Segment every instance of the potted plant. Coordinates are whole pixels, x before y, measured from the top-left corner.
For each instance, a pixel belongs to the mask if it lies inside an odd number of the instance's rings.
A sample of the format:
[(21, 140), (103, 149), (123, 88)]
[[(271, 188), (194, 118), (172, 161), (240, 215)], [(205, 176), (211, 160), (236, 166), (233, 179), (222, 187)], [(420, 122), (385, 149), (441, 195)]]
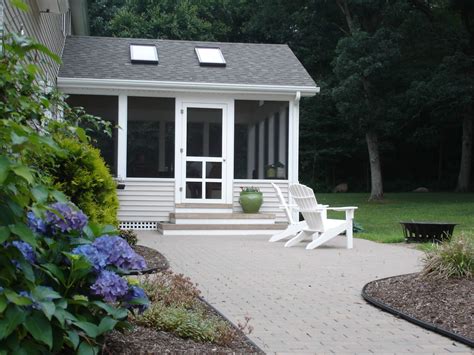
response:
[(265, 167), (266, 169), (266, 178), (276, 178), (277, 170), (277, 166), (276, 168), (275, 164), (270, 164)]
[(251, 187), (241, 187), (240, 197), (239, 201), (243, 209), (244, 213), (258, 213), (259, 210), (263, 202), (263, 195), (260, 191), (258, 187), (249, 186)]

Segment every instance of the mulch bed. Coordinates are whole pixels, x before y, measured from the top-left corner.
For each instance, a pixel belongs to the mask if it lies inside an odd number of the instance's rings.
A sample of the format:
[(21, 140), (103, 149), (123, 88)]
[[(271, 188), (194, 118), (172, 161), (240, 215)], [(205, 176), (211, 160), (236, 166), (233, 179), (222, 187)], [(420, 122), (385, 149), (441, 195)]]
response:
[(136, 245), (132, 247), (137, 253), (144, 257), (147, 264), (147, 269), (152, 269), (157, 271), (161, 271), (165, 270), (169, 268), (169, 264), (167, 260), (161, 253), (154, 249), (144, 246), (140, 245)]
[(474, 340), (474, 278), (457, 278), (446, 280), (432, 280), (423, 278), (418, 274), (409, 274), (373, 281), (366, 286), (365, 291), (367, 295), (399, 311), (419, 320), (432, 324), (437, 327), (462, 336)]
[(114, 331), (107, 335), (106, 342), (103, 350), (103, 354), (121, 354), (125, 355), (132, 354), (161, 354), (165, 353), (180, 354), (207, 354), (211, 353), (220, 354), (263, 354), (263, 352), (253, 346), (243, 334), (229, 347), (220, 346), (215, 344), (197, 342), (190, 339), (184, 339), (169, 333), (135, 325), (132, 329), (124, 332)]
[[(113, 331), (106, 336), (105, 343), (101, 354), (125, 355), (146, 354), (161, 354), (165, 353), (178, 354), (265, 354), (261, 350), (254, 345), (245, 335), (245, 334), (230, 323), (228, 324), (235, 329), (237, 335), (234, 341), (228, 346), (222, 346), (207, 342), (205, 343), (179, 337), (174, 334), (137, 325), (133, 325), (132, 329), (123, 331)], [(169, 264), (166, 258), (160, 253), (154, 249), (143, 246), (137, 245), (133, 247), (135, 251), (144, 257), (147, 263), (148, 269), (157, 268), (157, 272), (169, 269)], [(221, 317), (215, 310), (203, 301), (203, 303), (209, 313)]]

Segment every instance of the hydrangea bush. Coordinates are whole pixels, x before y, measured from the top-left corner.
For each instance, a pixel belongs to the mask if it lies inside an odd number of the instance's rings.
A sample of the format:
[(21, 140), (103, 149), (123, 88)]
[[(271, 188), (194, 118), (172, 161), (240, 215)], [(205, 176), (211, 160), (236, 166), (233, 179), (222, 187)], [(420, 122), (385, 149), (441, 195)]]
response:
[[(104, 334), (113, 329), (127, 326), (128, 311), (132, 309), (144, 310), (148, 303), (144, 294), (135, 283), (127, 279), (125, 275), (133, 268), (140, 269), (146, 267), (143, 259), (134, 253), (128, 244), (122, 242), (116, 243), (117, 231), (112, 227), (102, 227), (89, 222), (87, 216), (69, 201), (67, 197), (52, 188), (49, 180), (30, 159), (40, 152), (45, 160), (63, 153), (48, 131), (47, 123), (62, 103), (53, 92), (46, 92), (39, 86), (38, 69), (27, 54), (39, 51), (50, 55), (46, 48), (25, 38), (12, 35), (3, 39), (0, 54), (0, 143), (0, 353), (24, 354), (77, 352), (83, 354), (98, 353)], [(64, 120), (65, 130), (84, 138), (84, 131)]]

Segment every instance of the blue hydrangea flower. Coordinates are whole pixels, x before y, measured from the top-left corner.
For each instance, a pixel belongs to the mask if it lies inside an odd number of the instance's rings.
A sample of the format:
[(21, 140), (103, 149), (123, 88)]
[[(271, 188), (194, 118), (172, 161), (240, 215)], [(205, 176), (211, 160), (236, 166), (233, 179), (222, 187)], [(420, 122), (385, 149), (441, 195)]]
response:
[(115, 302), (119, 299), (126, 295), (128, 291), (128, 283), (121, 277), (115, 273), (107, 270), (102, 270), (95, 282), (91, 287), (91, 292), (95, 295), (101, 296), (107, 302)]
[(53, 233), (63, 232), (62, 233), (73, 231), (81, 231), (87, 223), (88, 219), (86, 215), (80, 210), (76, 208), (73, 208), (72, 204), (65, 203), (61, 203), (57, 202), (49, 206), (57, 212), (47, 211), (46, 213), (45, 222), (51, 229)]
[[(128, 308), (129, 309), (137, 309), (139, 313), (143, 313), (149, 306), (149, 300), (144, 290), (141, 288), (137, 286), (131, 286), (128, 292), (124, 298), (124, 307)], [(131, 302), (139, 300), (146, 303), (138, 304), (131, 304)]]
[(45, 234), (47, 230), (47, 226), (45, 222), (40, 218), (37, 218), (34, 213), (31, 211), (27, 213), (27, 221), (28, 225), (31, 230), (40, 234)]
[(137, 254), (124, 239), (117, 236), (111, 236), (105, 235), (96, 239), (92, 244), (99, 252), (107, 256), (107, 264), (115, 266), (124, 270), (142, 270), (146, 268), (146, 263), (143, 257)]
[(107, 256), (99, 251), (93, 246), (89, 244), (85, 244), (87, 245), (82, 245), (72, 250), (72, 253), (75, 254), (84, 256), (92, 265), (95, 271), (99, 272), (104, 269), (107, 265)]
[(13, 241), (12, 244), (14, 246), (19, 250), (27, 261), (31, 263), (35, 263), (36, 261), (36, 255), (31, 245), (23, 241)]

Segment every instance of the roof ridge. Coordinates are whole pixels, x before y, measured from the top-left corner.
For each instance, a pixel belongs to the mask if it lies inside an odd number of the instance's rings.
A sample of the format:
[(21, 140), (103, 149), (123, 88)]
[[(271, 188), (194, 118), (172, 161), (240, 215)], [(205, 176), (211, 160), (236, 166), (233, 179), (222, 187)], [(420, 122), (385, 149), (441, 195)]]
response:
[(233, 44), (237, 44), (261, 46), (284, 46), (289, 47), (287, 43), (264, 43), (242, 42), (236, 42), (214, 41), (210, 41), (188, 40), (166, 39), (154, 38), (143, 38), (123, 37), (101, 36), (95, 36), (73, 35), (68, 35), (67, 38), (86, 38), (101, 39), (124, 40), (152, 41), (169, 42), (176, 42), (199, 43), (211, 43), (228, 44), (232, 45)]

